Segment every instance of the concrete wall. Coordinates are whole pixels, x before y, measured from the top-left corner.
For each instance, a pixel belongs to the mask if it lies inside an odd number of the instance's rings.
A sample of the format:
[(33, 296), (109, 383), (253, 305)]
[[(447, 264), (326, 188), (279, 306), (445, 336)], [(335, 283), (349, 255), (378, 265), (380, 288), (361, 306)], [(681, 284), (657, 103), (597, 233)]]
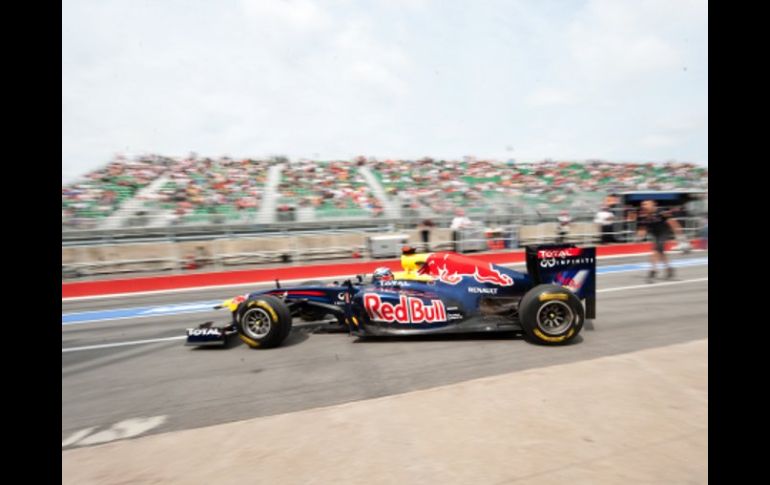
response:
[[(224, 239), (209, 241), (134, 243), (114, 245), (62, 247), (62, 265), (81, 264), (100, 264), (108, 273), (107, 263), (111, 269), (133, 269), (142, 270), (168, 268), (175, 261), (194, 255), (199, 255), (206, 259), (221, 256), (249, 253), (263, 253), (266, 261), (272, 261), (284, 254), (298, 253), (307, 257), (347, 257), (354, 249), (361, 250), (365, 248), (369, 237), (388, 234), (361, 233), (345, 233), (292, 236), (259, 237)], [(553, 241), (557, 234), (557, 225), (552, 223), (520, 227), (519, 245)], [(430, 237), (431, 246), (452, 241), (452, 229), (432, 229)], [(590, 223), (573, 223), (570, 229), (570, 235), (587, 233), (598, 235), (600, 231), (598, 225)], [(417, 244), (421, 242), (419, 230), (403, 231), (409, 238), (410, 243)], [(568, 241), (581, 242), (583, 237), (568, 237)], [(230, 259), (232, 264), (242, 261), (234, 257)], [(248, 261), (260, 262), (259, 258)]]

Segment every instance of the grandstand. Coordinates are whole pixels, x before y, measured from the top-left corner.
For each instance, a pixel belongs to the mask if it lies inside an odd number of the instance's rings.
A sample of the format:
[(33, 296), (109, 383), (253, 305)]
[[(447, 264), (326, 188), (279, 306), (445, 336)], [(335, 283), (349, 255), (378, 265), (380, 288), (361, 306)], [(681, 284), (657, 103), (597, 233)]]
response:
[(353, 161), (267, 160), (187, 157), (179, 159), (153, 155), (130, 160), (119, 158), (62, 189), (62, 226), (65, 231), (84, 229), (113, 229), (131, 227), (169, 227), (174, 225), (269, 224), (284, 221), (303, 223), (409, 218), (450, 217), (462, 208), (471, 218), (504, 215), (545, 214), (563, 210), (585, 213), (597, 210), (607, 194), (628, 190), (708, 189), (708, 172), (706, 168), (684, 163), (612, 163), (603, 161), (515, 163), (467, 158), (460, 160), (380, 160), (359, 158)]
[(513, 201), (518, 197), (505, 183), (503, 174), (504, 166), (484, 161), (448, 161), (425, 158), (414, 162), (398, 160), (388, 160), (373, 163), (374, 172), (388, 194), (401, 201), (401, 207), (421, 217), (453, 214), (456, 209), (463, 209), (472, 215), (490, 212), (510, 212)]
[(203, 224), (217, 222), (230, 223), (254, 220), (261, 205), (263, 189), (266, 181), (269, 162), (248, 159), (240, 160), (224, 158), (216, 160), (207, 159), (199, 160), (182, 160), (172, 166), (167, 180), (153, 196), (150, 206), (163, 212), (166, 217), (161, 218), (175, 224)]
[(377, 217), (383, 214), (383, 202), (377, 198), (355, 163), (347, 161), (328, 161), (322, 162), (302, 160), (295, 163), (288, 163), (283, 167), (279, 198), (279, 206), (296, 208), (298, 221), (326, 220), (331, 219), (348, 219)]
[(113, 214), (125, 203), (129, 201), (141, 190), (166, 173), (172, 160), (162, 157), (151, 156), (149, 157), (140, 157), (135, 160), (126, 160), (119, 157), (105, 167), (85, 175), (81, 180), (62, 188), (62, 228), (92, 228)]

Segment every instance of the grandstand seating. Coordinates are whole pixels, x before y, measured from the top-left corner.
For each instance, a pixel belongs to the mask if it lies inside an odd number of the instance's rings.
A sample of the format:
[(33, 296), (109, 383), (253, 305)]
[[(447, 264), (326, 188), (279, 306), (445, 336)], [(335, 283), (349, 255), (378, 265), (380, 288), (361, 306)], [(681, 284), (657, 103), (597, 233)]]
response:
[[(470, 217), (492, 214), (526, 213), (563, 210), (594, 211), (608, 193), (627, 190), (708, 189), (708, 168), (682, 163), (613, 163), (601, 161), (520, 163), (479, 160), (469, 157), (462, 160), (367, 160), (361, 157), (353, 161), (265, 160), (190, 157), (175, 159), (152, 155), (129, 160), (117, 158), (102, 169), (91, 172), (75, 183), (62, 187), (62, 228), (90, 228), (111, 215), (128, 200), (140, 200), (147, 211), (169, 214), (168, 223), (201, 224), (216, 222), (254, 222), (256, 213), (264, 206), (267, 212), (273, 211), (273, 206), (263, 204), (267, 197), (277, 201), (278, 216), (290, 207), (310, 215), (312, 220), (371, 218), (381, 215), (386, 205), (395, 202), (403, 215), (448, 216), (462, 208)], [(271, 163), (282, 167), (276, 189), (266, 190), (266, 179)], [(374, 176), (374, 186), (369, 184), (360, 170), (364, 164)], [(374, 194), (385, 194), (386, 200), (381, 200)], [(155, 180), (159, 181), (151, 187), (146, 187)]]
[(336, 219), (370, 217), (378, 216), (382, 211), (382, 204), (374, 196), (371, 189), (359, 172), (355, 163), (346, 161), (321, 162), (302, 160), (288, 165), (283, 170), (281, 183), (279, 187), (280, 194), (279, 205), (313, 209), (317, 219)]

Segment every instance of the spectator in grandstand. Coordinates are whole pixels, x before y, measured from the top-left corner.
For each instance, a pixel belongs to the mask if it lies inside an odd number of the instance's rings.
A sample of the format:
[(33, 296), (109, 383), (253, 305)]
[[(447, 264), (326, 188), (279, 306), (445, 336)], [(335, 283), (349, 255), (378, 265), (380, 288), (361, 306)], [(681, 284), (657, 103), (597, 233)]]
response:
[(651, 269), (648, 275), (648, 282), (652, 283), (656, 275), (657, 267), (658, 262), (662, 262), (666, 269), (666, 278), (671, 279), (674, 275), (674, 270), (670, 265), (667, 257), (665, 254), (665, 243), (672, 231), (678, 239), (683, 240), (684, 236), (682, 229), (678, 222), (674, 219), (670, 217), (668, 212), (659, 209), (655, 201), (651, 200), (647, 200), (642, 202), (637, 220), (638, 230), (637, 236), (642, 241), (649, 233), (653, 238), (653, 251), (651, 254)]
[(614, 234), (612, 234), (613, 228), (614, 216), (607, 206), (603, 206), (594, 218), (594, 224), (600, 224), (602, 233), (601, 239), (601, 243), (605, 244), (615, 242)]

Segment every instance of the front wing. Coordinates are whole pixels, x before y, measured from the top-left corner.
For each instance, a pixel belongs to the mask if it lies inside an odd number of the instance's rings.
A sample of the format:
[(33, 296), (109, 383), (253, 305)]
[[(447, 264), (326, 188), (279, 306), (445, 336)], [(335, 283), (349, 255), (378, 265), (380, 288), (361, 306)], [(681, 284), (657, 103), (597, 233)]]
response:
[(195, 328), (188, 328), (186, 332), (187, 337), (185, 345), (192, 346), (224, 346), (227, 342), (227, 337), (237, 332), (235, 326), (232, 324), (225, 326), (213, 326), (213, 322), (207, 322)]

